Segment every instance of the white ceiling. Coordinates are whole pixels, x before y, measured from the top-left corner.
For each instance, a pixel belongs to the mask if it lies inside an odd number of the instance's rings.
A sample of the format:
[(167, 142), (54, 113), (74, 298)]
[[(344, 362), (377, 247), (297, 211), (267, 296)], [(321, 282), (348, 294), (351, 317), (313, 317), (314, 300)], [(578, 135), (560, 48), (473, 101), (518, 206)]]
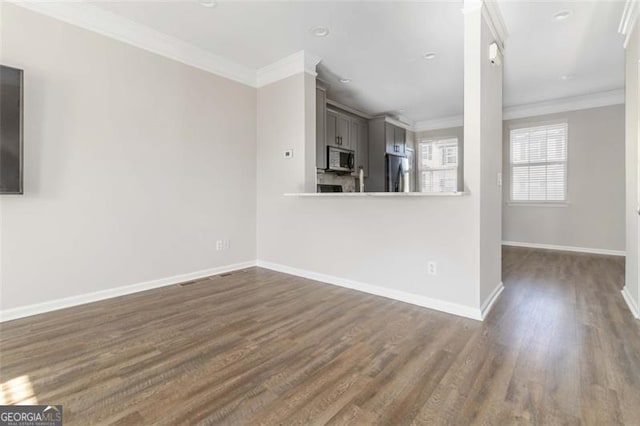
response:
[[(500, 7), (510, 33), (506, 43), (504, 78), (504, 105), (510, 106), (607, 91), (624, 87), (624, 63), (623, 36), (617, 32), (624, 5), (623, 1), (601, 1), (548, 1), (544, 2), (514, 1), (501, 1)], [(574, 12), (567, 20), (558, 22), (552, 19), (555, 12), (566, 10)], [(570, 80), (561, 80), (563, 74), (573, 76)]]
[[(318, 70), (320, 77), (330, 83), (329, 96), (333, 99), (373, 115), (384, 113), (400, 114), (414, 121), (430, 120), (461, 115), (463, 106), (463, 28), (462, 1), (423, 2), (281, 1), (221, 1), (213, 8), (204, 7), (196, 0), (177, 1), (144, 1), (96, 2), (96, 6), (177, 38), (252, 69), (264, 67), (302, 49), (323, 58)], [(502, 0), (500, 4), (509, 32), (505, 57), (504, 104), (510, 106), (623, 88), (623, 37), (616, 32), (624, 4), (620, 1), (540, 2)], [(572, 16), (564, 22), (554, 22), (551, 15), (563, 9), (573, 10)], [(310, 30), (319, 25), (328, 27), (331, 33), (325, 38), (314, 37)], [(422, 58), (423, 53), (437, 52), (435, 60), (429, 61)], [(338, 82), (338, 78), (349, 78), (352, 82), (346, 85)], [(568, 74), (574, 77), (566, 81), (559, 78)]]
[[(373, 115), (388, 112), (401, 112), (411, 119), (433, 118), (458, 114), (462, 111), (463, 93), (463, 19), (461, 1), (443, 3), (322, 1), (288, 2), (220, 2), (215, 8), (205, 8), (196, 1), (168, 2), (97, 2), (101, 7), (255, 69), (263, 67), (302, 49), (320, 57), (319, 76), (330, 84), (329, 97)], [(331, 33), (325, 38), (315, 37), (309, 30), (320, 25), (328, 27)], [(422, 59), (423, 53), (431, 51), (439, 53), (433, 62)], [(341, 77), (351, 78), (351, 83), (345, 86), (337, 81)]]

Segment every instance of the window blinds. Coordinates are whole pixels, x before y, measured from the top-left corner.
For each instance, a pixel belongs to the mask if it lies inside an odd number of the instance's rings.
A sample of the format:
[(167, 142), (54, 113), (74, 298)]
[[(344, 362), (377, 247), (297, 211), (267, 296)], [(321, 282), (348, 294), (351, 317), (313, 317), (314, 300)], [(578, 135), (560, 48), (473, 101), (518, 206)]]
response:
[(446, 138), (448, 139), (430, 140), (424, 140), (419, 143), (419, 152), (418, 165), (420, 181), (420, 191), (425, 192), (457, 192), (458, 143), (457, 138)]
[(568, 126), (566, 122), (556, 124), (514, 129), (510, 130), (511, 201), (523, 201), (550, 202), (566, 201), (567, 173), (567, 140)]

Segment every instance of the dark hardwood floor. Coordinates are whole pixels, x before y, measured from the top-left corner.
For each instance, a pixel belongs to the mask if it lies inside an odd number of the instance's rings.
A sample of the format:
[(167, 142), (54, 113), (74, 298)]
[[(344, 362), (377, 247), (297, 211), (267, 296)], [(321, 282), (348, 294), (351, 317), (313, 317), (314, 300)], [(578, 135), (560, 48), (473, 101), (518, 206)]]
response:
[(399, 302), (257, 268), (180, 287), (172, 286), (1, 324), (0, 379), (4, 403), (64, 404), (65, 424), (390, 424), (480, 424), (491, 425), (536, 424), (640, 425), (640, 326), (627, 309), (620, 293), (624, 280), (623, 258), (510, 248), (504, 250), (503, 271), (505, 290), (485, 322), (481, 323)]

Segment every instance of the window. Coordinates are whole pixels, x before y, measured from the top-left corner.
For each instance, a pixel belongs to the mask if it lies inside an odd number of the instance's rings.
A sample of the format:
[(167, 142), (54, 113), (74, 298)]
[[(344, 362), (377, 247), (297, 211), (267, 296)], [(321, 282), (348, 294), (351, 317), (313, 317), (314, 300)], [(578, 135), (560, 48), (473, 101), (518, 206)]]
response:
[(419, 177), (420, 192), (453, 192), (457, 191), (458, 160), (458, 138), (447, 138), (445, 139), (438, 139), (424, 140), (419, 143), (418, 173)]
[(566, 201), (567, 161), (567, 142), (568, 124), (564, 122), (554, 124), (523, 128), (510, 129), (511, 200), (517, 202), (527, 201), (542, 202), (559, 202)]
[(457, 167), (457, 145), (455, 146), (446, 146), (444, 149), (444, 164), (447, 165), (456, 165)]
[(425, 160), (430, 161), (432, 160), (432, 154), (433, 148), (432, 144), (427, 144), (424, 149)]

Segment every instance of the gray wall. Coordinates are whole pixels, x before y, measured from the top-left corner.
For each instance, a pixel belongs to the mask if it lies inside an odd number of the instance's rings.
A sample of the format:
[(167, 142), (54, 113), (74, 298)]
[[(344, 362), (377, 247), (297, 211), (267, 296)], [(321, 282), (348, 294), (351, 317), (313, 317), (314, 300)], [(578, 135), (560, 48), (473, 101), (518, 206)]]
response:
[[(333, 277), (350, 286), (364, 284), (375, 287), (388, 295), (408, 295), (416, 300), (430, 300), (445, 310), (478, 314), (489, 294), (500, 285), (500, 232), (501, 192), (494, 181), (501, 166), (501, 102), (482, 95), (481, 86), (492, 93), (501, 88), (501, 73), (499, 69), (483, 69), (483, 75), (470, 83), (476, 88), (471, 99), (465, 100), (465, 114), (469, 103), (477, 141), (484, 148), (465, 149), (465, 174), (469, 193), (463, 196), (425, 197), (288, 197), (285, 193), (303, 192), (305, 187), (304, 155), (286, 159), (281, 155), (284, 149), (304, 150), (310, 136), (305, 130), (310, 120), (305, 114), (315, 113), (304, 104), (315, 104), (315, 87), (311, 75), (300, 74), (258, 89), (258, 157), (258, 259), (269, 266), (311, 276)], [(487, 54), (489, 33), (478, 9), (469, 37), (475, 40), (473, 50), (465, 52), (465, 60), (474, 61), (479, 68)], [(427, 264), (430, 260), (438, 262), (438, 275), (427, 275)], [(485, 230), (479, 229), (487, 216), (490, 221)], [(480, 166), (480, 155), (486, 159), (486, 166)], [(489, 198), (482, 206), (481, 193)]]
[[(625, 148), (624, 105), (611, 106), (508, 121), (504, 121), (503, 150), (503, 240), (507, 241), (624, 251), (625, 247)], [(542, 123), (565, 118), (568, 122), (568, 204), (562, 207), (510, 205), (509, 132), (510, 126), (532, 123)]]
[[(470, 214), (472, 203), (479, 203), (473, 196), (418, 198), (365, 197), (361, 198), (308, 198), (286, 197), (284, 193), (305, 192), (304, 156), (294, 154), (305, 150), (305, 126), (310, 118), (304, 116), (304, 103), (316, 98), (314, 78), (307, 74), (299, 74), (258, 89), (258, 154), (257, 159), (258, 181), (258, 260), (290, 268), (323, 274), (386, 289), (390, 293), (400, 291), (469, 309), (478, 309), (477, 273), (478, 247), (469, 245), (469, 235), (478, 235), (479, 220), (473, 221)], [(430, 259), (438, 262), (438, 276), (427, 275), (427, 263)], [(294, 158), (284, 159), (281, 152), (286, 149), (293, 149)]]
[[(2, 18), (2, 63), (25, 69), (25, 195), (1, 197), (2, 309), (13, 308), (256, 259), (256, 223), (256, 90), (30, 11), (5, 3)], [(215, 251), (216, 239), (231, 239), (231, 250)]]
[[(625, 251), (625, 166), (625, 143), (624, 104), (605, 107), (504, 121), (503, 138), (503, 217), (502, 234), (505, 241), (621, 251)], [(569, 141), (568, 190), (569, 204), (564, 207), (551, 207), (524, 205), (516, 206), (510, 205), (509, 126), (527, 123), (539, 123), (558, 119), (567, 119), (569, 123)], [(462, 142), (463, 127), (417, 132), (416, 141), (432, 137), (457, 136)], [(635, 183), (631, 182), (633, 195), (637, 192)]]

